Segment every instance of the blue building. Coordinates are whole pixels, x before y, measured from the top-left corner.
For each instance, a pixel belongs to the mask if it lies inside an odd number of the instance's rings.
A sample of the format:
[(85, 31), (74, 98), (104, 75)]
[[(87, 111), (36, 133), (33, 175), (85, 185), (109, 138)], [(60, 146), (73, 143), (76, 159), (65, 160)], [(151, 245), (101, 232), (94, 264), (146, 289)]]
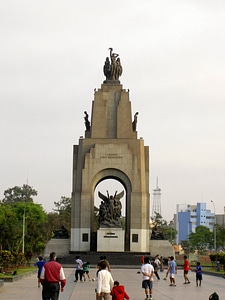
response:
[(191, 233), (195, 233), (196, 227), (200, 226), (201, 225), (206, 227), (210, 229), (210, 231), (213, 231), (214, 227), (215, 218), (215, 214), (206, 208), (206, 203), (197, 203), (197, 205), (182, 204), (178, 204), (177, 207), (177, 213), (175, 217), (175, 224), (177, 232), (178, 232), (176, 240), (176, 244), (180, 244), (182, 242), (180, 241), (188, 240), (188, 235)]

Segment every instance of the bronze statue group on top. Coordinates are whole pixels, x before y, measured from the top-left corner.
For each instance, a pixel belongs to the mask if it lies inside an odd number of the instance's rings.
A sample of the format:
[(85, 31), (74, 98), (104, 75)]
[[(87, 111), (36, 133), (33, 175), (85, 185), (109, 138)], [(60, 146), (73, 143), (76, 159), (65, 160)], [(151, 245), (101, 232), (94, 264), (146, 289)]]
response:
[(109, 48), (110, 52), (110, 59), (109, 61), (109, 57), (107, 57), (103, 68), (104, 75), (106, 76), (106, 80), (119, 80), (119, 78), (122, 74), (123, 69), (122, 68), (119, 56), (119, 54), (113, 53), (113, 48)]

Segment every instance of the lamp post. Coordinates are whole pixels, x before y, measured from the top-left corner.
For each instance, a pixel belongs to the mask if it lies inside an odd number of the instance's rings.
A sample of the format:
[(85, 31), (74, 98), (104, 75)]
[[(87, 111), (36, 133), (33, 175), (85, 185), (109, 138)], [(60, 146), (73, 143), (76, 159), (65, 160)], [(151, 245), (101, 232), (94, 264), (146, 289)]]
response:
[(212, 205), (213, 203), (214, 211), (214, 250), (216, 253), (216, 215), (215, 208), (215, 204), (213, 200), (211, 200)]
[(25, 207), (24, 209), (23, 218), (23, 222), (22, 231), (23, 229), (22, 234), (22, 253), (24, 253), (25, 243)]

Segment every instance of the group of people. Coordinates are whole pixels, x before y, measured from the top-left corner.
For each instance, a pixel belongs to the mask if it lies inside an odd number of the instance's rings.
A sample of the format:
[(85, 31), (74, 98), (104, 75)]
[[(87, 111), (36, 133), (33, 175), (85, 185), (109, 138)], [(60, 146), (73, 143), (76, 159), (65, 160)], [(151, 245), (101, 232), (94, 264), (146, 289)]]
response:
[[(154, 274), (159, 281), (160, 279), (158, 272), (159, 267), (160, 269), (160, 264), (164, 264), (163, 263), (162, 259), (159, 259), (159, 255), (157, 255), (151, 259), (148, 257), (143, 257), (141, 263), (142, 263), (141, 268), (141, 272), (143, 276), (142, 287), (145, 291), (146, 298), (144, 299), (152, 299), (153, 291), (153, 282)], [(165, 279), (166, 281), (169, 274), (170, 284), (169, 286), (176, 286), (175, 275), (176, 273), (177, 275), (177, 265), (175, 261), (173, 256), (169, 256), (168, 259), (168, 267), (164, 281)], [(186, 255), (184, 255), (183, 260), (184, 258), (183, 268), (184, 284), (190, 284), (190, 279), (189, 281), (188, 273), (191, 268), (188, 259)], [(195, 269), (196, 275), (196, 287), (201, 286), (202, 276), (202, 268), (200, 262), (197, 262), (196, 265)], [(162, 267), (161, 265), (161, 270), (163, 270)]]
[(75, 262), (76, 264), (75, 278), (74, 282), (77, 282), (79, 277), (81, 282), (84, 281), (86, 281), (86, 275), (88, 279), (90, 281), (91, 281), (90, 274), (89, 275), (90, 261), (84, 262), (80, 259), (80, 256), (76, 256)]
[(55, 252), (51, 252), (49, 257), (49, 261), (47, 262), (40, 256), (38, 260), (35, 264), (38, 268), (38, 286), (39, 288), (41, 283), (43, 287), (42, 292), (42, 300), (58, 300), (60, 291), (63, 292), (66, 284), (66, 280), (63, 268), (62, 267), (56, 260), (56, 256), (57, 257)]
[[(170, 275), (170, 286), (176, 286), (175, 281), (175, 275), (177, 272), (177, 266), (173, 256), (169, 256), (168, 259), (168, 268), (165, 279), (166, 280), (168, 276), (169, 273)], [(190, 281), (188, 276), (189, 270), (192, 270), (190, 264), (186, 255), (184, 255), (183, 258), (184, 262), (183, 263), (183, 274), (184, 280), (183, 284), (190, 284)], [(197, 262), (196, 265), (195, 269), (196, 275), (196, 287), (201, 286), (202, 276), (202, 268), (200, 262)]]
[[(95, 290), (96, 296), (96, 300), (110, 300), (112, 295), (112, 300), (129, 300), (129, 297), (125, 290), (124, 286), (120, 284), (117, 280), (115, 282), (113, 279), (109, 262), (107, 261), (106, 256), (100, 256), (100, 259), (96, 266), (97, 268), (96, 276), (97, 280), (97, 285)], [(75, 282), (77, 282), (79, 277), (81, 283), (83, 281), (83, 277), (84, 277), (86, 273), (88, 277), (91, 282), (91, 279), (89, 273), (89, 267), (86, 271), (84, 265), (86, 264), (82, 262), (82, 261), (79, 256), (76, 256), (76, 261)], [(90, 268), (90, 262), (89, 264), (88, 268), (89, 266)]]
[[(47, 262), (40, 256), (38, 260), (35, 264), (38, 268), (38, 286), (39, 288), (41, 283), (43, 287), (42, 292), (42, 300), (58, 300), (60, 289), (62, 293), (66, 284), (66, 280), (63, 268), (56, 260), (56, 252), (50, 253), (49, 261)], [(96, 294), (96, 300), (110, 300), (112, 295), (112, 300), (128, 300), (130, 299), (123, 285), (120, 285), (118, 281), (114, 281), (111, 272), (110, 265), (105, 256), (101, 256), (97, 266), (97, 270), (96, 274), (97, 280), (97, 285), (95, 290)], [(153, 280), (154, 274), (159, 281), (160, 279), (158, 270), (163, 263), (162, 258), (160, 260), (158, 255), (154, 256), (150, 261), (150, 257), (142, 257), (141, 263), (142, 283), (142, 287), (145, 291), (146, 300), (148, 299), (152, 299), (153, 295)], [(91, 278), (89, 272), (90, 262), (83, 262), (78, 255), (76, 258), (76, 263), (75, 278), (74, 282), (77, 282), (79, 278), (81, 282), (86, 280), (86, 275), (90, 282)], [(169, 274), (170, 286), (176, 286), (175, 277), (177, 270), (177, 265), (173, 256), (168, 256), (168, 268), (164, 279), (166, 280)], [(190, 284), (188, 273), (191, 268), (187, 256), (184, 254), (183, 272), (184, 280), (184, 284)], [(196, 277), (196, 286), (201, 286), (202, 276), (202, 268), (200, 262), (197, 262), (195, 267)]]
[(106, 300), (110, 300), (112, 295), (112, 300), (129, 300), (130, 298), (126, 292), (124, 286), (120, 284), (117, 280), (115, 282), (113, 279), (111, 272), (110, 266), (106, 258), (100, 257), (100, 260), (97, 266), (98, 268), (96, 275), (97, 277), (97, 286), (95, 290), (96, 294), (96, 300), (102, 300), (102, 299)]

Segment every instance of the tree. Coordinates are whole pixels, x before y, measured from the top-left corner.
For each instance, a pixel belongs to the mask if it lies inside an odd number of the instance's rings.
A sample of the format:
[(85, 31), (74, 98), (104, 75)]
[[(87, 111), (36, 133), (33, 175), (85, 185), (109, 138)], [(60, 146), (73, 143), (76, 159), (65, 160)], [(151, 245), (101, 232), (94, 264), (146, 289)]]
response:
[(216, 225), (216, 242), (217, 248), (221, 248), (222, 251), (225, 251), (225, 225), (220, 225), (216, 224), (215, 227)]
[(22, 247), (23, 217), (25, 213), (25, 239), (24, 237), (25, 251), (28, 252), (40, 253), (43, 250), (48, 239), (45, 234), (43, 234), (44, 229), (47, 225), (47, 215), (44, 211), (41, 205), (30, 202), (26, 203), (18, 202), (10, 204), (5, 205), (1, 204), (0, 217), (0, 234), (1, 250), (17, 251), (21, 251)]
[(41, 205), (33, 203), (33, 196), (37, 196), (37, 191), (28, 185), (24, 184), (22, 187), (16, 186), (12, 188), (7, 189), (4, 193), (4, 199), (0, 203), (0, 241), (1, 249), (5, 250), (14, 251), (20, 251), (22, 247), (23, 239), (22, 241), (23, 229), (23, 219), (25, 216), (25, 236), (24, 238), (25, 252), (33, 252), (38, 253), (43, 250), (47, 241), (49, 237), (44, 234), (43, 233), (47, 225), (47, 215), (44, 211)]
[(174, 227), (173, 223), (169, 222), (168, 224), (166, 220), (162, 219), (164, 218), (158, 213), (156, 211), (154, 217), (151, 218), (153, 227), (157, 228), (158, 231), (163, 235), (165, 239), (169, 240), (170, 243), (173, 244), (177, 233), (176, 229)]
[(207, 249), (212, 248), (213, 244), (213, 234), (210, 230), (210, 229), (204, 226), (201, 225), (197, 227), (195, 233), (191, 233), (189, 236), (189, 241), (190, 245), (193, 249), (198, 251), (198, 254), (205, 254), (207, 250)]
[(62, 227), (60, 226), (64, 226), (67, 230), (69, 232), (70, 232), (71, 226), (71, 198), (63, 196), (61, 196), (61, 198), (59, 202), (53, 202), (56, 208), (52, 210), (56, 212), (54, 213), (50, 213), (49, 216), (49, 221), (51, 225), (51, 231), (53, 231), (55, 229), (53, 228), (58, 229)]
[[(47, 237), (44, 233), (44, 229), (48, 226), (47, 221), (47, 214), (43, 209), (42, 205), (38, 204), (30, 203), (26, 203), (28, 204), (24, 204), (24, 207), (18, 208), (22, 216), (22, 212), (21, 209), (24, 209), (25, 213), (25, 225), (26, 223), (25, 232), (25, 252), (30, 252), (39, 253), (43, 251), (48, 240), (48, 235)], [(19, 204), (14, 204), (18, 206), (21, 204), (17, 203)]]
[(33, 189), (33, 188), (26, 184), (22, 184), (24, 185), (22, 187), (16, 186), (12, 188), (10, 188), (4, 191), (4, 197), (2, 201), (3, 204), (11, 204), (17, 202), (33, 202), (33, 196), (37, 196), (37, 191)]
[(55, 207), (57, 207), (52, 211), (56, 211), (60, 213), (63, 211), (67, 211), (67, 212), (71, 213), (71, 198), (63, 196), (61, 196), (61, 198), (59, 202), (54, 202)]
[(177, 234), (177, 230), (173, 227), (172, 227), (169, 225), (168, 224), (166, 228), (166, 225), (163, 230), (165, 238), (165, 239), (169, 240), (169, 241), (173, 246), (175, 238)]
[(181, 241), (181, 246), (185, 253), (187, 254), (194, 253), (195, 250), (194, 249), (190, 243), (189, 240), (183, 240), (185, 241)]
[(15, 211), (15, 210), (12, 209), (11, 205), (3, 205), (1, 202), (0, 207), (0, 242), (1, 250), (16, 250), (17, 248), (17, 241), (21, 238), (22, 234), (19, 224), (18, 216)]

